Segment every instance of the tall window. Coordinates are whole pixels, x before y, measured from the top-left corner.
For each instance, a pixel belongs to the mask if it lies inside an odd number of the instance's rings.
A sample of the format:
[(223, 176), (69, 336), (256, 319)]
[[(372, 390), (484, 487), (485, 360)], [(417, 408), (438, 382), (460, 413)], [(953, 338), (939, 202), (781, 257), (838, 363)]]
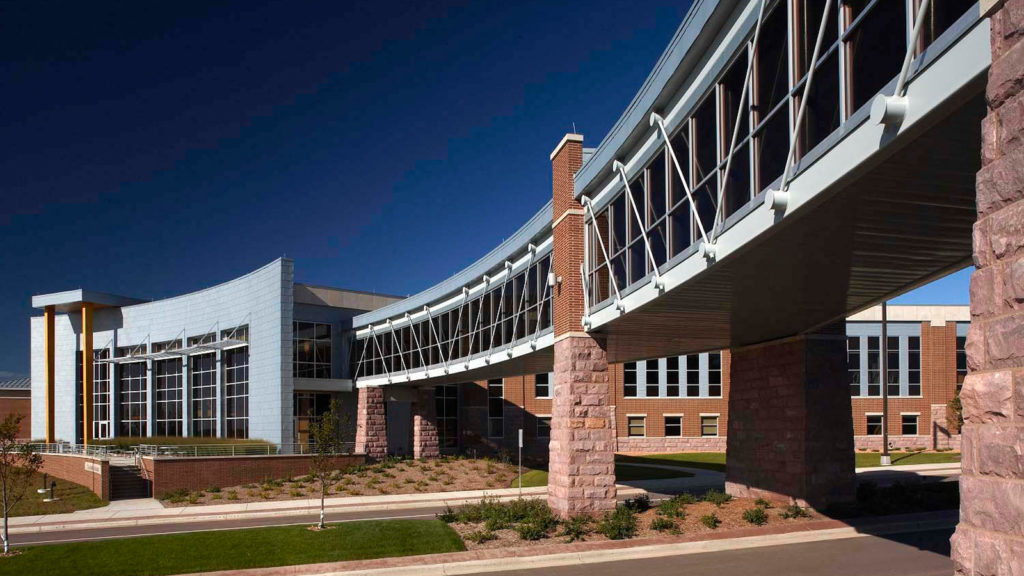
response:
[(856, 336), (847, 338), (847, 367), (851, 396), (858, 396), (862, 395), (861, 386), (861, 357), (860, 344), (861, 338)]
[(457, 385), (437, 385), (435, 389), (436, 417), (438, 424), (439, 447), (443, 450), (455, 450), (458, 446), (458, 431), (457, 424), (458, 414)]
[(113, 432), (111, 419), (112, 409), (111, 364), (99, 361), (110, 359), (110, 350), (105, 348), (93, 351), (94, 357), (93, 370), (94, 374), (93, 381), (93, 439), (106, 439), (111, 437)]
[(956, 336), (956, 390), (958, 394), (961, 390), (968, 371), (967, 364), (966, 341), (966, 336)]
[(503, 424), (504, 406), (504, 390), (503, 379), (489, 379), (487, 384), (488, 392), (488, 435), (493, 438), (500, 438), (504, 436)]
[(681, 361), (685, 359), (686, 367), (686, 397), (700, 397), (700, 378), (699, 355), (689, 355), (681, 357)]
[(896, 336), (886, 336), (887, 344), (886, 351), (887, 361), (886, 370), (887, 374), (886, 381), (888, 388), (887, 394), (890, 396), (900, 396), (900, 338)]
[(551, 398), (551, 382), (553, 375), (552, 373), (541, 373), (535, 375), (535, 398)]
[(648, 360), (645, 362), (646, 368), (646, 380), (645, 391), (647, 397), (658, 397), (660, 394), (659, 375), (659, 360), (655, 359), (656, 360)]
[(867, 337), (868, 379), (868, 396), (881, 396), (880, 379), (880, 337), (875, 336)]
[(144, 437), (148, 435), (147, 367), (145, 361), (122, 363), (118, 368), (119, 377), (120, 419), (119, 436), (128, 437)]
[(722, 397), (722, 376), (721, 353), (708, 353), (708, 396), (713, 397)]
[(213, 437), (217, 435), (216, 390), (216, 353), (203, 353), (189, 357), (190, 366), (189, 373), (192, 409), (191, 413), (192, 423), (191, 435), (198, 437)]
[(920, 337), (910, 335), (907, 339), (907, 361), (908, 383), (907, 394), (910, 396), (921, 396), (921, 346)]
[(293, 376), (300, 378), (311, 378), (328, 379), (332, 377), (331, 363), (332, 353), (331, 324), (322, 323), (295, 321), (293, 325)]
[(679, 397), (680, 393), (680, 379), (679, 375), (680, 359), (677, 355), (666, 358), (666, 396), (671, 397)]
[(628, 362), (623, 365), (624, 389), (624, 397), (630, 398), (633, 397), (637, 397), (637, 362)]
[(247, 345), (227, 349), (222, 352), (222, 357), (224, 392), (225, 434), (227, 438), (249, 438), (249, 349)]
[(155, 406), (154, 433), (158, 436), (181, 436), (183, 432), (183, 398), (182, 375), (182, 362), (181, 358), (156, 360), (153, 363), (155, 399)]

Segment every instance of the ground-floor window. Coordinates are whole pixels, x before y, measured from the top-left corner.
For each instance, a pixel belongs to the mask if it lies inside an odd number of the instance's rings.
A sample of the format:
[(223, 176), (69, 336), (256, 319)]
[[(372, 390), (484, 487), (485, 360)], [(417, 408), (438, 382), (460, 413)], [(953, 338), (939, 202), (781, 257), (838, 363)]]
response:
[(701, 415), (701, 436), (708, 437), (719, 436), (719, 419), (718, 415)]
[(173, 359), (157, 360), (153, 362), (155, 406), (154, 433), (158, 436), (181, 436), (183, 432), (183, 408), (182, 359)]
[(536, 434), (537, 438), (549, 438), (550, 436), (551, 416), (547, 415), (537, 415), (537, 427)]
[(919, 425), (919, 414), (901, 414), (901, 431), (903, 435), (918, 435)]
[(866, 417), (866, 421), (867, 435), (882, 435), (883, 425), (882, 414), (868, 414)]
[(216, 354), (212, 352), (190, 356), (190, 383), (192, 414), (192, 436), (199, 437), (215, 437), (217, 433), (216, 391)]
[(439, 448), (443, 450), (454, 450), (458, 448), (458, 401), (457, 397), (458, 385), (437, 385), (435, 389), (436, 412)]
[(249, 351), (248, 346), (240, 346), (224, 350), (222, 356), (224, 392), (225, 436), (229, 438), (249, 438)]
[(664, 416), (664, 428), (666, 437), (682, 437), (682, 416)]
[(504, 390), (503, 379), (488, 379), (488, 435), (493, 438), (499, 438), (504, 436), (503, 424), (504, 406)]
[(119, 430), (119, 435), (123, 437), (143, 437), (148, 435), (147, 424), (148, 417), (147, 380), (147, 367), (145, 362), (131, 362), (122, 364), (118, 367), (119, 377), (120, 423)]
[(628, 436), (633, 437), (642, 437), (646, 436), (646, 416), (627, 416), (627, 424)]
[(313, 420), (330, 411), (330, 403), (333, 397), (331, 393), (301, 392), (295, 392), (293, 399), (293, 412), (295, 427), (295, 442), (299, 444), (308, 444), (310, 440), (310, 426)]
[(551, 398), (551, 390), (550, 386), (553, 379), (553, 373), (541, 373), (535, 375), (535, 398)]
[(98, 439), (106, 439), (111, 437), (113, 431), (111, 422), (112, 412), (112, 397), (111, 364), (101, 361), (109, 359), (110, 349), (94, 350), (93, 379), (93, 391), (92, 395), (93, 409), (93, 424), (92, 437)]

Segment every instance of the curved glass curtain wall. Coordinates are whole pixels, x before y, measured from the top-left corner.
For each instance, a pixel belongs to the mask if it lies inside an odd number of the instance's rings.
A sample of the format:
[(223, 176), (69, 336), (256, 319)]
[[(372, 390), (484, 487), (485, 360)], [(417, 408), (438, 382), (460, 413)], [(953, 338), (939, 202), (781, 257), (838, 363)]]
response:
[[(715, 220), (719, 186), (723, 188), (720, 221), (736, 213), (783, 175), (792, 135), (796, 140), (793, 165), (863, 107), (900, 72), (920, 0), (846, 0), (832, 3), (828, 14), (823, 14), (824, 0), (783, 0), (767, 6), (755, 51), (752, 30), (743, 47), (693, 112), (669, 138), (682, 174), (692, 192), (697, 211), (694, 215), (678, 173), (664, 146), (629, 184), (655, 264), (660, 267), (702, 239), (695, 219), (699, 219), (710, 237)], [(613, 282), (621, 290), (646, 278), (654, 270), (625, 187), (587, 223), (588, 297), (592, 307), (614, 297)], [(922, 51), (977, 3), (973, 0), (934, 0), (929, 7), (917, 49)], [(827, 23), (802, 126), (793, 130), (822, 17)], [(739, 107), (750, 58), (755, 59), (742, 114)], [(737, 119), (739, 130), (728, 175), (725, 171)], [(608, 254), (607, 266), (599, 242), (599, 235)]]
[(551, 254), (548, 253), (506, 281), (492, 281), (486, 291), (446, 311), (436, 313), (429, 319), (424, 319), (402, 327), (376, 328), (375, 334), (355, 340), (352, 373), (357, 378), (395, 375), (493, 352), (522, 341), (528, 341), (552, 327), (551, 292), (547, 285), (548, 274), (551, 270)]

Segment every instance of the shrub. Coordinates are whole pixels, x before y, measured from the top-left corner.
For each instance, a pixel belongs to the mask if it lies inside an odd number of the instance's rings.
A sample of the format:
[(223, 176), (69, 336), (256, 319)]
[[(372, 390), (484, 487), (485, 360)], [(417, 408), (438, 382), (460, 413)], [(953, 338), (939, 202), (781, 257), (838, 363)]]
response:
[(200, 492), (193, 492), (188, 495), (188, 503), (190, 504), (194, 504), (198, 503), (199, 499), (202, 495), (202, 493)]
[(606, 513), (598, 525), (598, 531), (611, 540), (618, 540), (631, 538), (635, 536), (637, 524), (636, 514), (632, 509), (625, 506), (619, 506), (613, 511)]
[(685, 504), (675, 498), (674, 498), (661, 503), (658, 508), (658, 514), (670, 519), (675, 518), (681, 519), (686, 517)]
[(562, 523), (562, 531), (557, 535), (568, 537), (568, 542), (580, 541), (584, 540), (586, 535), (592, 532), (591, 524), (593, 520), (589, 515), (582, 513), (570, 518)]
[(683, 505), (696, 504), (697, 500), (692, 494), (688, 493), (683, 493), (673, 497), (672, 500), (677, 502)]
[(724, 504), (732, 500), (732, 496), (724, 492), (716, 490), (708, 490), (703, 497), (704, 501), (709, 502), (720, 508)]
[(780, 515), (782, 518), (787, 519), (803, 518), (810, 517), (810, 514), (808, 510), (794, 503), (784, 508)]
[(490, 541), (495, 540), (499, 537), (491, 531), (487, 530), (480, 530), (467, 533), (465, 538), (477, 544), (481, 544)]
[(531, 522), (526, 522), (518, 525), (516, 528), (517, 533), (522, 540), (533, 541), (548, 537), (548, 531), (545, 527), (537, 523)]
[(651, 501), (649, 495), (645, 494), (642, 494), (634, 498), (625, 500), (623, 505), (637, 513), (643, 513), (651, 508)]
[(659, 532), (670, 531), (676, 531), (676, 525), (674, 521), (665, 517), (658, 516), (651, 521), (650, 528)]
[(447, 505), (444, 511), (436, 515), (436, 518), (447, 524), (455, 523), (457, 521), (458, 517), (454, 509)]
[(489, 518), (485, 521), (485, 528), (492, 531), (506, 529), (511, 527), (511, 523), (507, 516), (502, 515)]
[(721, 524), (721, 520), (717, 516), (717, 515), (714, 513), (702, 516), (700, 520), (702, 524), (711, 529), (715, 529)]
[(290, 496), (298, 498), (303, 497), (307, 494), (302, 490), (297, 489), (293, 489), (289, 491)]
[(742, 517), (746, 522), (759, 526), (766, 524), (768, 522), (768, 518), (764, 508), (758, 507), (754, 507), (744, 511)]
[(222, 494), (218, 493), (215, 493), (211, 495), (211, 499), (214, 500), (219, 500), (223, 498)]
[(219, 493), (221, 492), (221, 488), (216, 486), (213, 486), (206, 489), (206, 492), (213, 494)]
[(770, 502), (763, 498), (759, 498), (755, 500), (755, 506), (765, 509), (772, 508), (772, 506)]
[(179, 489), (174, 491), (166, 492), (157, 499), (176, 503), (184, 501), (188, 497), (189, 493), (186, 489)]
[(238, 495), (237, 491), (233, 490), (231, 490), (227, 492), (227, 496), (228, 500), (236, 500), (238, 499)]

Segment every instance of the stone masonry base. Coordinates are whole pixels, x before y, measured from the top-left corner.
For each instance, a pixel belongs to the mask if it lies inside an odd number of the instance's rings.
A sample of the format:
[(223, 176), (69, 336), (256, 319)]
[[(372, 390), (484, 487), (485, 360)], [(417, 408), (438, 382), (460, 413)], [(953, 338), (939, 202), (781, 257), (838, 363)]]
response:
[(365, 454), (369, 459), (381, 459), (387, 456), (386, 416), (383, 389), (379, 387), (358, 388), (358, 398), (355, 449), (357, 453)]
[(417, 390), (416, 400), (413, 405), (413, 454), (415, 459), (436, 458), (440, 455), (436, 415), (435, 390), (431, 387), (425, 387)]

